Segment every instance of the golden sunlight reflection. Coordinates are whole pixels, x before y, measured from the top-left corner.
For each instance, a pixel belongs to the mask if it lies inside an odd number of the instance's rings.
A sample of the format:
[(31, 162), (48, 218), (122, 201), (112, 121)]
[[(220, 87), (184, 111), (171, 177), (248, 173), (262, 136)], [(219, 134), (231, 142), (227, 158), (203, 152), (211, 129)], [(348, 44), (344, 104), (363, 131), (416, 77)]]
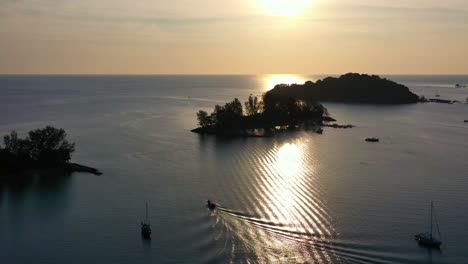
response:
[(273, 143), (271, 147), (258, 152), (250, 162), (258, 165), (254, 175), (248, 178), (249, 182), (244, 190), (249, 189), (246, 194), (256, 208), (249, 213), (239, 212), (219, 207), (220, 216), (226, 214), (230, 217), (222, 217), (224, 226), (236, 234), (241, 242), (242, 251), (249, 252), (253, 257), (252, 262), (263, 262), (267, 263), (276, 262), (302, 262), (310, 260), (317, 263), (332, 263), (331, 257), (336, 258), (335, 252), (332, 243), (334, 232), (331, 219), (318, 181), (316, 164), (316, 154), (313, 147), (313, 140), (301, 140)]
[(298, 174), (298, 172), (302, 170), (303, 160), (302, 158), (304, 150), (303, 149), (303, 145), (286, 143), (279, 149), (277, 154), (278, 168), (282, 174), (288, 177), (293, 177)]
[(263, 88), (265, 92), (274, 88), (275, 85), (280, 84), (302, 84), (306, 82), (308, 80), (307, 77), (301, 75), (287, 74), (274, 74), (270, 75), (266, 75), (262, 77)]

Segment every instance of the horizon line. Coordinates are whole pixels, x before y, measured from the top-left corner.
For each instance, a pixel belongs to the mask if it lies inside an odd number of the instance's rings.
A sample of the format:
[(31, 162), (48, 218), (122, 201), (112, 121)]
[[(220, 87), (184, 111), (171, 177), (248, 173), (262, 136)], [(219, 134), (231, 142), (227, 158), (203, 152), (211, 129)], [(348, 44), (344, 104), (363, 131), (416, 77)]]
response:
[(400, 73), (366, 73), (351, 71), (344, 73), (145, 73), (141, 74), (135, 73), (0, 73), (0, 76), (250, 76), (273, 75), (302, 75), (335, 76), (339, 76), (350, 73), (355, 73), (371, 75), (403, 76), (468, 76), (468, 73)]

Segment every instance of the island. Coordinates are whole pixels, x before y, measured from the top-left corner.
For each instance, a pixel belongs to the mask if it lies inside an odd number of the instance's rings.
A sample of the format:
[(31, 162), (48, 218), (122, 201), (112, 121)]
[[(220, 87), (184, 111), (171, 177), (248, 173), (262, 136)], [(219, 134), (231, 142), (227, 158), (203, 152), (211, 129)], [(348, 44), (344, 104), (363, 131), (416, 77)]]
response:
[(322, 80), (316, 82), (308, 81), (303, 84), (277, 84), (269, 93), (281, 96), (288, 96), (303, 100), (313, 100), (323, 102), (363, 103), (372, 104), (404, 104), (415, 103), (423, 101), (424, 99), (411, 92), (408, 87), (390, 80), (375, 75), (371, 75), (354, 73), (348, 73), (337, 78), (333, 77), (328, 77)]
[(267, 92), (260, 99), (256, 96), (250, 95), (248, 99), (244, 104), (245, 108), (245, 114), (242, 103), (236, 98), (223, 106), (216, 105), (211, 115), (201, 109), (197, 114), (197, 118), (199, 127), (190, 131), (201, 134), (209, 134), (229, 136), (262, 137), (270, 136), (278, 131), (295, 129), (306, 127), (314, 127), (318, 130), (319, 126), (323, 125), (323, 122), (337, 121), (330, 117), (326, 108), (321, 104), (313, 100), (304, 100), (295, 98), (291, 96), (279, 95), (273, 93)]
[(197, 133), (230, 136), (261, 137), (270, 136), (278, 131), (313, 128), (321, 135), (322, 129), (317, 127), (325, 126), (335, 128), (353, 128), (353, 125), (328, 124), (336, 119), (331, 118), (326, 108), (320, 102), (334, 102), (380, 104), (405, 104), (421, 102), (426, 100), (413, 93), (405, 86), (375, 75), (348, 73), (337, 78), (329, 77), (316, 82), (308, 81), (303, 84), (278, 84), (271, 90), (263, 94), (261, 98), (251, 95), (243, 105), (237, 98), (223, 106), (216, 105), (212, 113), (201, 110), (197, 113), (198, 127), (190, 131)]
[(8, 135), (4, 136), (3, 145), (0, 145), (0, 178), (11, 178), (19, 175), (25, 172), (31, 172), (47, 170), (58, 170), (66, 172), (84, 172), (99, 175), (103, 173), (94, 168), (89, 167), (70, 162), (71, 156), (75, 149), (75, 144), (69, 142), (66, 138), (66, 133), (64, 129), (58, 129), (51, 126), (47, 126), (42, 129), (37, 129), (29, 132), (25, 138), (20, 138), (15, 130)]

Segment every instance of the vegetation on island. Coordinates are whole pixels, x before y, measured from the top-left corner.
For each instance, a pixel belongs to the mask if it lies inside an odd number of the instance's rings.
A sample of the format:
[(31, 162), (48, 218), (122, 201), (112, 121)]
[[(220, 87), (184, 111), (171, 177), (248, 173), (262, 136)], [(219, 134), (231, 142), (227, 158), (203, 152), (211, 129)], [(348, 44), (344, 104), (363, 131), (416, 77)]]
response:
[(328, 77), (322, 80), (316, 82), (308, 81), (303, 84), (290, 84), (292, 85), (280, 84), (276, 85), (270, 92), (279, 96), (290, 96), (304, 100), (314, 100), (322, 102), (368, 103), (373, 104), (403, 104), (420, 102), (422, 99), (408, 89), (408, 87), (390, 80), (374, 75), (361, 74), (355, 73), (349, 73), (336, 78), (332, 77)]
[(267, 91), (260, 100), (257, 96), (250, 95), (244, 105), (236, 98), (232, 101), (227, 103), (223, 106), (215, 105), (213, 112), (209, 114), (205, 111), (201, 110), (197, 113), (197, 119), (200, 127), (191, 131), (199, 133), (235, 135), (254, 136), (245, 132), (249, 129), (257, 129), (261, 128), (268, 129), (278, 126), (293, 126), (303, 124), (306, 122), (311, 122), (320, 123), (324, 120), (334, 120), (328, 116), (328, 111), (323, 105), (313, 100), (305, 100), (299, 99), (289, 96), (279, 96)]
[(295, 127), (306, 124), (311, 124), (344, 128), (353, 127), (352, 125), (323, 124), (323, 121), (336, 121), (329, 117), (327, 109), (320, 103), (325, 101), (334, 102), (382, 104), (401, 104), (414, 103), (426, 101), (423, 97), (419, 97), (402, 84), (374, 75), (348, 73), (337, 78), (329, 77), (316, 82), (308, 81), (303, 84), (278, 84), (271, 90), (262, 95), (261, 99), (251, 95), (243, 105), (237, 98), (223, 106), (216, 105), (212, 113), (201, 110), (197, 113), (199, 127), (191, 131), (199, 133), (253, 136), (247, 130), (260, 128), (269, 129), (279, 126)]
[(43, 129), (37, 129), (29, 132), (26, 137), (20, 138), (15, 130), (8, 135), (4, 136), (3, 141), (3, 146), (0, 145), (0, 174), (3, 175), (15, 173), (23, 171), (41, 169), (61, 169), (69, 171), (76, 171), (87, 172), (95, 174), (101, 174), (95, 169), (69, 162), (71, 158), (72, 154), (75, 150), (75, 144), (69, 142), (66, 138), (67, 135), (64, 129), (58, 129), (51, 126), (48, 126)]

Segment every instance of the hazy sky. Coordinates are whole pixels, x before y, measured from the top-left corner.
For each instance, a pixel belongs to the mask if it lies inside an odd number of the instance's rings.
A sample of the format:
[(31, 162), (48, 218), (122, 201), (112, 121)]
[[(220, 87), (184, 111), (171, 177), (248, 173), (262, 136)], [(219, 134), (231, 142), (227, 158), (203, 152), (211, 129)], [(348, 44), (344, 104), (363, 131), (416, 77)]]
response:
[(468, 0), (288, 0), (76, 0), (0, 0), (0, 73), (117, 74), (226, 74), (293, 73), (312, 74), (356, 72), (370, 73), (443, 74), (468, 74)]

